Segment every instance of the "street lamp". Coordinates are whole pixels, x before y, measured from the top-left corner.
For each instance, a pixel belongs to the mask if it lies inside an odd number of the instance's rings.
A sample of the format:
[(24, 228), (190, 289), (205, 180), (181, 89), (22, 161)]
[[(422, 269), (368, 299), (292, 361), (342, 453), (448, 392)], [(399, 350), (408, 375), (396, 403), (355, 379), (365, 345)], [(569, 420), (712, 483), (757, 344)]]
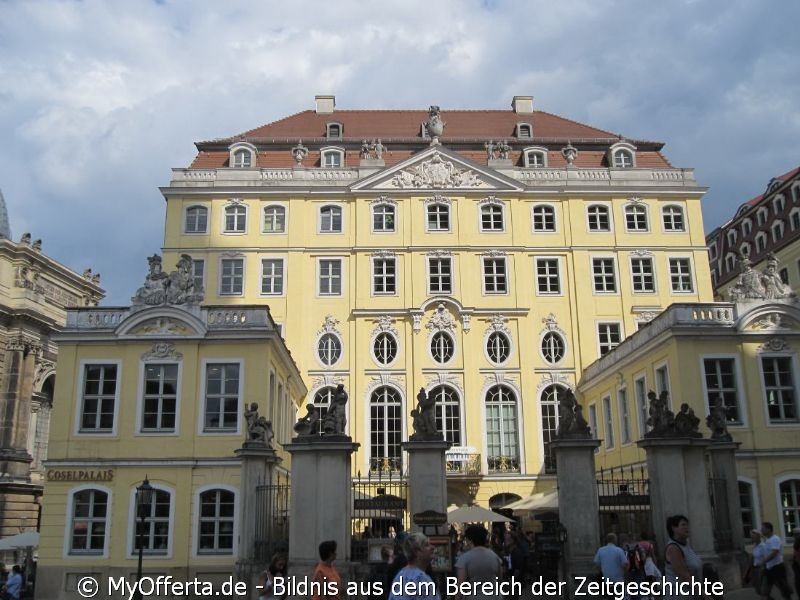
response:
[(152, 497), (154, 489), (149, 482), (147, 476), (142, 483), (136, 489), (136, 506), (139, 523), (137, 538), (138, 552), (137, 584), (135, 599), (142, 600), (142, 594), (140, 589), (142, 577), (142, 564), (144, 544), (144, 533), (147, 516), (149, 515)]

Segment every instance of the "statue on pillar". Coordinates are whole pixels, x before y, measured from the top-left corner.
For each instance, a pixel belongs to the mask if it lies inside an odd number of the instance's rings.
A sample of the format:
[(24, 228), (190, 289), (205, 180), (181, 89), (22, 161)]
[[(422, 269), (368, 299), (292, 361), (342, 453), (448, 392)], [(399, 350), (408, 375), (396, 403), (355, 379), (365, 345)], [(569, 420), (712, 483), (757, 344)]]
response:
[(314, 404), (310, 403), (306, 405), (307, 414), (299, 419), (294, 426), (294, 431), (300, 436), (316, 435), (319, 419), (319, 412), (317, 408)]
[(258, 404), (254, 402), (250, 404), (249, 409), (245, 410), (244, 415), (247, 426), (247, 439), (246, 443), (253, 443), (263, 445), (268, 448), (272, 448), (272, 442), (274, 435), (272, 423), (258, 413)]
[(717, 442), (730, 442), (734, 440), (727, 429), (727, 408), (725, 407), (723, 398), (720, 394), (716, 400), (715, 404), (711, 408), (710, 413), (706, 418), (706, 424), (711, 431), (711, 440)]
[(424, 388), (420, 388), (417, 398), (417, 405), (415, 409), (411, 411), (412, 421), (414, 432), (409, 439), (412, 441), (436, 441), (444, 439), (443, 434), (437, 430), (435, 414), (435, 397), (429, 397)]
[(348, 395), (344, 388), (344, 384), (338, 384), (330, 407), (322, 420), (322, 429), (324, 434), (329, 435), (344, 435), (347, 420), (346, 415), (346, 404), (348, 399)]
[(674, 415), (667, 407), (668, 393), (665, 389), (658, 397), (652, 389), (648, 393), (649, 407), (647, 425), (652, 429), (645, 434), (644, 438), (670, 437), (670, 432), (674, 430)]
[(682, 403), (679, 413), (675, 415), (675, 435), (679, 437), (702, 437), (702, 435), (698, 430), (700, 419), (695, 414), (692, 408), (686, 403)]
[(559, 422), (557, 432), (557, 437), (561, 438), (568, 437), (590, 437), (591, 431), (589, 426), (582, 414), (582, 409), (571, 389), (567, 389), (559, 395), (558, 411), (559, 417)]

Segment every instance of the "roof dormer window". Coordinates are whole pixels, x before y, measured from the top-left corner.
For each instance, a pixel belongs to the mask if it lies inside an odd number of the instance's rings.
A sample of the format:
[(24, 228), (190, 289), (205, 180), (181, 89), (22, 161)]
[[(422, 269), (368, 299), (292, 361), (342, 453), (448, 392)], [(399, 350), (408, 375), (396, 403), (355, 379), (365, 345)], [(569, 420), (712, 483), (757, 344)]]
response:
[(632, 168), (636, 167), (635, 153), (636, 147), (629, 143), (625, 142), (619, 142), (619, 143), (612, 145), (609, 151), (609, 164), (613, 166), (613, 168)]
[(763, 226), (767, 220), (768, 212), (767, 208), (763, 207), (758, 208), (757, 217), (757, 222), (759, 226)]
[(776, 215), (780, 214), (784, 210), (785, 204), (785, 200), (783, 195), (777, 195), (773, 200), (773, 210)]
[(733, 230), (733, 229), (728, 231), (727, 236), (728, 244), (731, 248), (732, 247), (736, 244), (737, 238), (737, 234), (736, 230)]
[(767, 235), (763, 232), (759, 232), (755, 238), (756, 246), (756, 252), (760, 254), (766, 249), (767, 241)]
[(230, 151), (229, 164), (232, 168), (251, 168), (255, 166), (256, 148), (251, 144), (243, 142), (239, 142), (230, 146), (229, 151)]
[(528, 139), (532, 138), (532, 125), (529, 123), (518, 123), (516, 127), (516, 137), (519, 139)]
[(749, 236), (752, 230), (752, 221), (748, 218), (743, 220), (741, 228), (743, 237), (745, 237)]
[(343, 127), (341, 123), (336, 122), (326, 123), (326, 137), (329, 139), (341, 139), (343, 132)]
[(342, 168), (344, 165), (344, 150), (340, 148), (323, 148), (321, 151), (321, 166), (324, 168)]
[(772, 233), (772, 237), (773, 243), (776, 243), (783, 238), (785, 226), (782, 220), (778, 220), (773, 223), (771, 229)]
[(524, 151), (524, 166), (530, 168), (542, 168), (547, 167), (547, 148), (536, 147), (534, 148), (526, 148)]
[(742, 243), (739, 249), (739, 253), (743, 256), (748, 257), (750, 256), (751, 247), (749, 243), (747, 242), (743, 242), (745, 243)]

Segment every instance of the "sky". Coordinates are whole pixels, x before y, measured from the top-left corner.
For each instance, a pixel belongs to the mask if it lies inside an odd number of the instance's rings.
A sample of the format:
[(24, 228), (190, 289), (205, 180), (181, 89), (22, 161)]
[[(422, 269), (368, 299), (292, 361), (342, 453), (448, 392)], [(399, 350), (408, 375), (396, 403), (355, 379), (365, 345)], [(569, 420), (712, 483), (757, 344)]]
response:
[(162, 249), (165, 202), (158, 188), (169, 184), (172, 168), (188, 167), (195, 154), (195, 141), (229, 136), (313, 107), (315, 94), (335, 94), (338, 109), (425, 109), (433, 103), (447, 109), (507, 109), (514, 95), (533, 95), (535, 108), (637, 139), (663, 141), (665, 154), (675, 167), (694, 168), (698, 183), (710, 188), (703, 201), (705, 232), (725, 223), (742, 203), (764, 191), (770, 179), (800, 165), (800, 2), (793, 0), (673, 0), (659, 3), (636, 0), (513, 1), (487, 0), (289, 2), (224, 0), (98, 1), (0, 0), (0, 189), (5, 197), (14, 240), (26, 231), (43, 240), (43, 253), (80, 272), (88, 267), (101, 274), (107, 305), (127, 305), (147, 272), (146, 257)]

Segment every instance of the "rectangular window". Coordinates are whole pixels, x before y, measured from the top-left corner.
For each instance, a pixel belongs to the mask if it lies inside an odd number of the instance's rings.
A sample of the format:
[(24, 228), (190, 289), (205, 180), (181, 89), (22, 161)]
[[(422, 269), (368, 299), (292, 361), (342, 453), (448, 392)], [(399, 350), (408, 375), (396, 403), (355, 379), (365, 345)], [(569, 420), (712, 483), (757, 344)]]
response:
[(113, 432), (116, 399), (118, 367), (114, 364), (93, 364), (84, 366), (84, 373), (80, 429), (80, 433), (109, 433)]
[(598, 339), (600, 356), (605, 354), (617, 346), (621, 341), (621, 329), (619, 323), (598, 323)]
[(393, 205), (385, 204), (381, 204), (373, 207), (373, 231), (378, 232), (391, 232), (395, 231), (395, 208)]
[[(591, 430), (592, 436), (599, 437), (597, 413), (597, 409), (595, 404), (589, 404), (589, 423)], [(595, 448), (595, 453), (599, 453), (599, 448)]]
[(658, 394), (665, 391), (669, 393), (670, 391), (668, 375), (668, 368), (665, 364), (655, 370), (655, 376)]
[(640, 437), (644, 437), (644, 435), (647, 431), (647, 422), (649, 411), (645, 377), (635, 379), (634, 383), (636, 400), (636, 406), (639, 424), (639, 431)]
[[(138, 553), (140, 541), (142, 542), (144, 553), (150, 555), (164, 555), (168, 553), (169, 545), (171, 494), (163, 490), (155, 489), (152, 493), (149, 504), (137, 508), (137, 514), (133, 516), (135, 521), (134, 530), (136, 534), (133, 540), (132, 554)], [(140, 518), (143, 513), (144, 519)]]
[(670, 258), (669, 263), (670, 275), (672, 291), (677, 292), (693, 292), (693, 282), (691, 270), (690, 259), (686, 258)]
[(450, 207), (445, 204), (430, 204), (427, 209), (427, 230), (432, 232), (439, 231), (449, 231), (450, 227), (450, 221), (449, 217), (450, 211)]
[(244, 259), (222, 259), (221, 264), (220, 291), (220, 295), (240, 295), (243, 293), (244, 273)]
[(504, 227), (503, 222), (503, 209), (501, 206), (493, 205), (488, 205), (481, 207), (481, 227), (482, 231), (503, 231)]
[(240, 366), (236, 363), (210, 363), (206, 365), (204, 432), (235, 432), (238, 424), (239, 406)]
[(618, 405), (620, 424), (620, 430), (621, 444), (626, 444), (631, 442), (630, 427), (630, 421), (628, 409), (627, 394), (626, 389), (620, 389), (618, 392)]
[(201, 259), (193, 259), (192, 264), (193, 275), (195, 291), (205, 289), (204, 275), (205, 271), (205, 260)]
[(769, 419), (771, 423), (792, 422), (798, 422), (798, 414), (793, 382), (792, 361), (790, 357), (782, 356), (772, 356), (770, 357), (762, 357), (763, 382), (767, 405)]
[(506, 267), (505, 258), (483, 258), (483, 267), (484, 291), (488, 294), (499, 294), (507, 292)]
[(264, 212), (264, 233), (284, 233), (286, 228), (286, 209), (282, 206), (273, 205), (265, 207)]
[(396, 258), (386, 258), (384, 259), (374, 259), (373, 264), (373, 292), (376, 294), (396, 294)]
[(186, 209), (185, 233), (207, 233), (208, 209), (204, 207), (194, 206)]
[(327, 206), (322, 208), (320, 212), (321, 218), (320, 231), (323, 233), (342, 233), (342, 209), (337, 206)]
[(610, 218), (608, 206), (598, 205), (594, 205), (587, 208), (588, 226), (590, 231), (601, 232), (606, 232), (610, 231)]
[(606, 449), (610, 449), (614, 447), (613, 419), (612, 420), (611, 397), (605, 397), (602, 401), (603, 404), (605, 444)]
[(71, 535), (69, 549), (69, 555), (102, 555), (105, 550), (105, 540), (108, 515), (108, 494), (97, 489), (86, 489), (74, 493), (72, 499)]
[(319, 261), (319, 295), (341, 295), (342, 291), (342, 261), (339, 259), (325, 259)]
[(244, 233), (246, 230), (246, 224), (247, 210), (245, 206), (236, 204), (225, 208), (225, 226), (224, 231), (227, 233)]
[(557, 258), (547, 259), (541, 259), (536, 259), (537, 290), (539, 294), (560, 294), (560, 282), (558, 266), (559, 262)]
[(617, 289), (616, 284), (613, 258), (592, 258), (592, 265), (594, 288), (594, 292), (611, 293), (616, 293)]
[(704, 358), (703, 363), (706, 391), (706, 406), (708, 410), (715, 406), (720, 398), (722, 399), (728, 421), (735, 424), (741, 424), (742, 422), (738, 400), (738, 396), (736, 384), (736, 364), (734, 358)]
[(221, 489), (215, 489), (200, 493), (200, 510), (198, 544), (198, 554), (231, 554), (233, 550), (234, 536), (235, 504), (235, 497), (233, 492)]
[(429, 274), (429, 293), (433, 294), (442, 293), (452, 293), (452, 266), (450, 258), (428, 258)]
[(142, 421), (142, 432), (174, 432), (176, 425), (177, 401), (178, 364), (144, 364), (144, 391)]
[(655, 292), (655, 280), (653, 266), (653, 259), (648, 257), (638, 257), (636, 258), (631, 258), (632, 287), (634, 292), (645, 293), (650, 293)]
[(265, 295), (282, 295), (284, 291), (284, 263), (283, 259), (263, 259), (262, 264), (261, 293)]

